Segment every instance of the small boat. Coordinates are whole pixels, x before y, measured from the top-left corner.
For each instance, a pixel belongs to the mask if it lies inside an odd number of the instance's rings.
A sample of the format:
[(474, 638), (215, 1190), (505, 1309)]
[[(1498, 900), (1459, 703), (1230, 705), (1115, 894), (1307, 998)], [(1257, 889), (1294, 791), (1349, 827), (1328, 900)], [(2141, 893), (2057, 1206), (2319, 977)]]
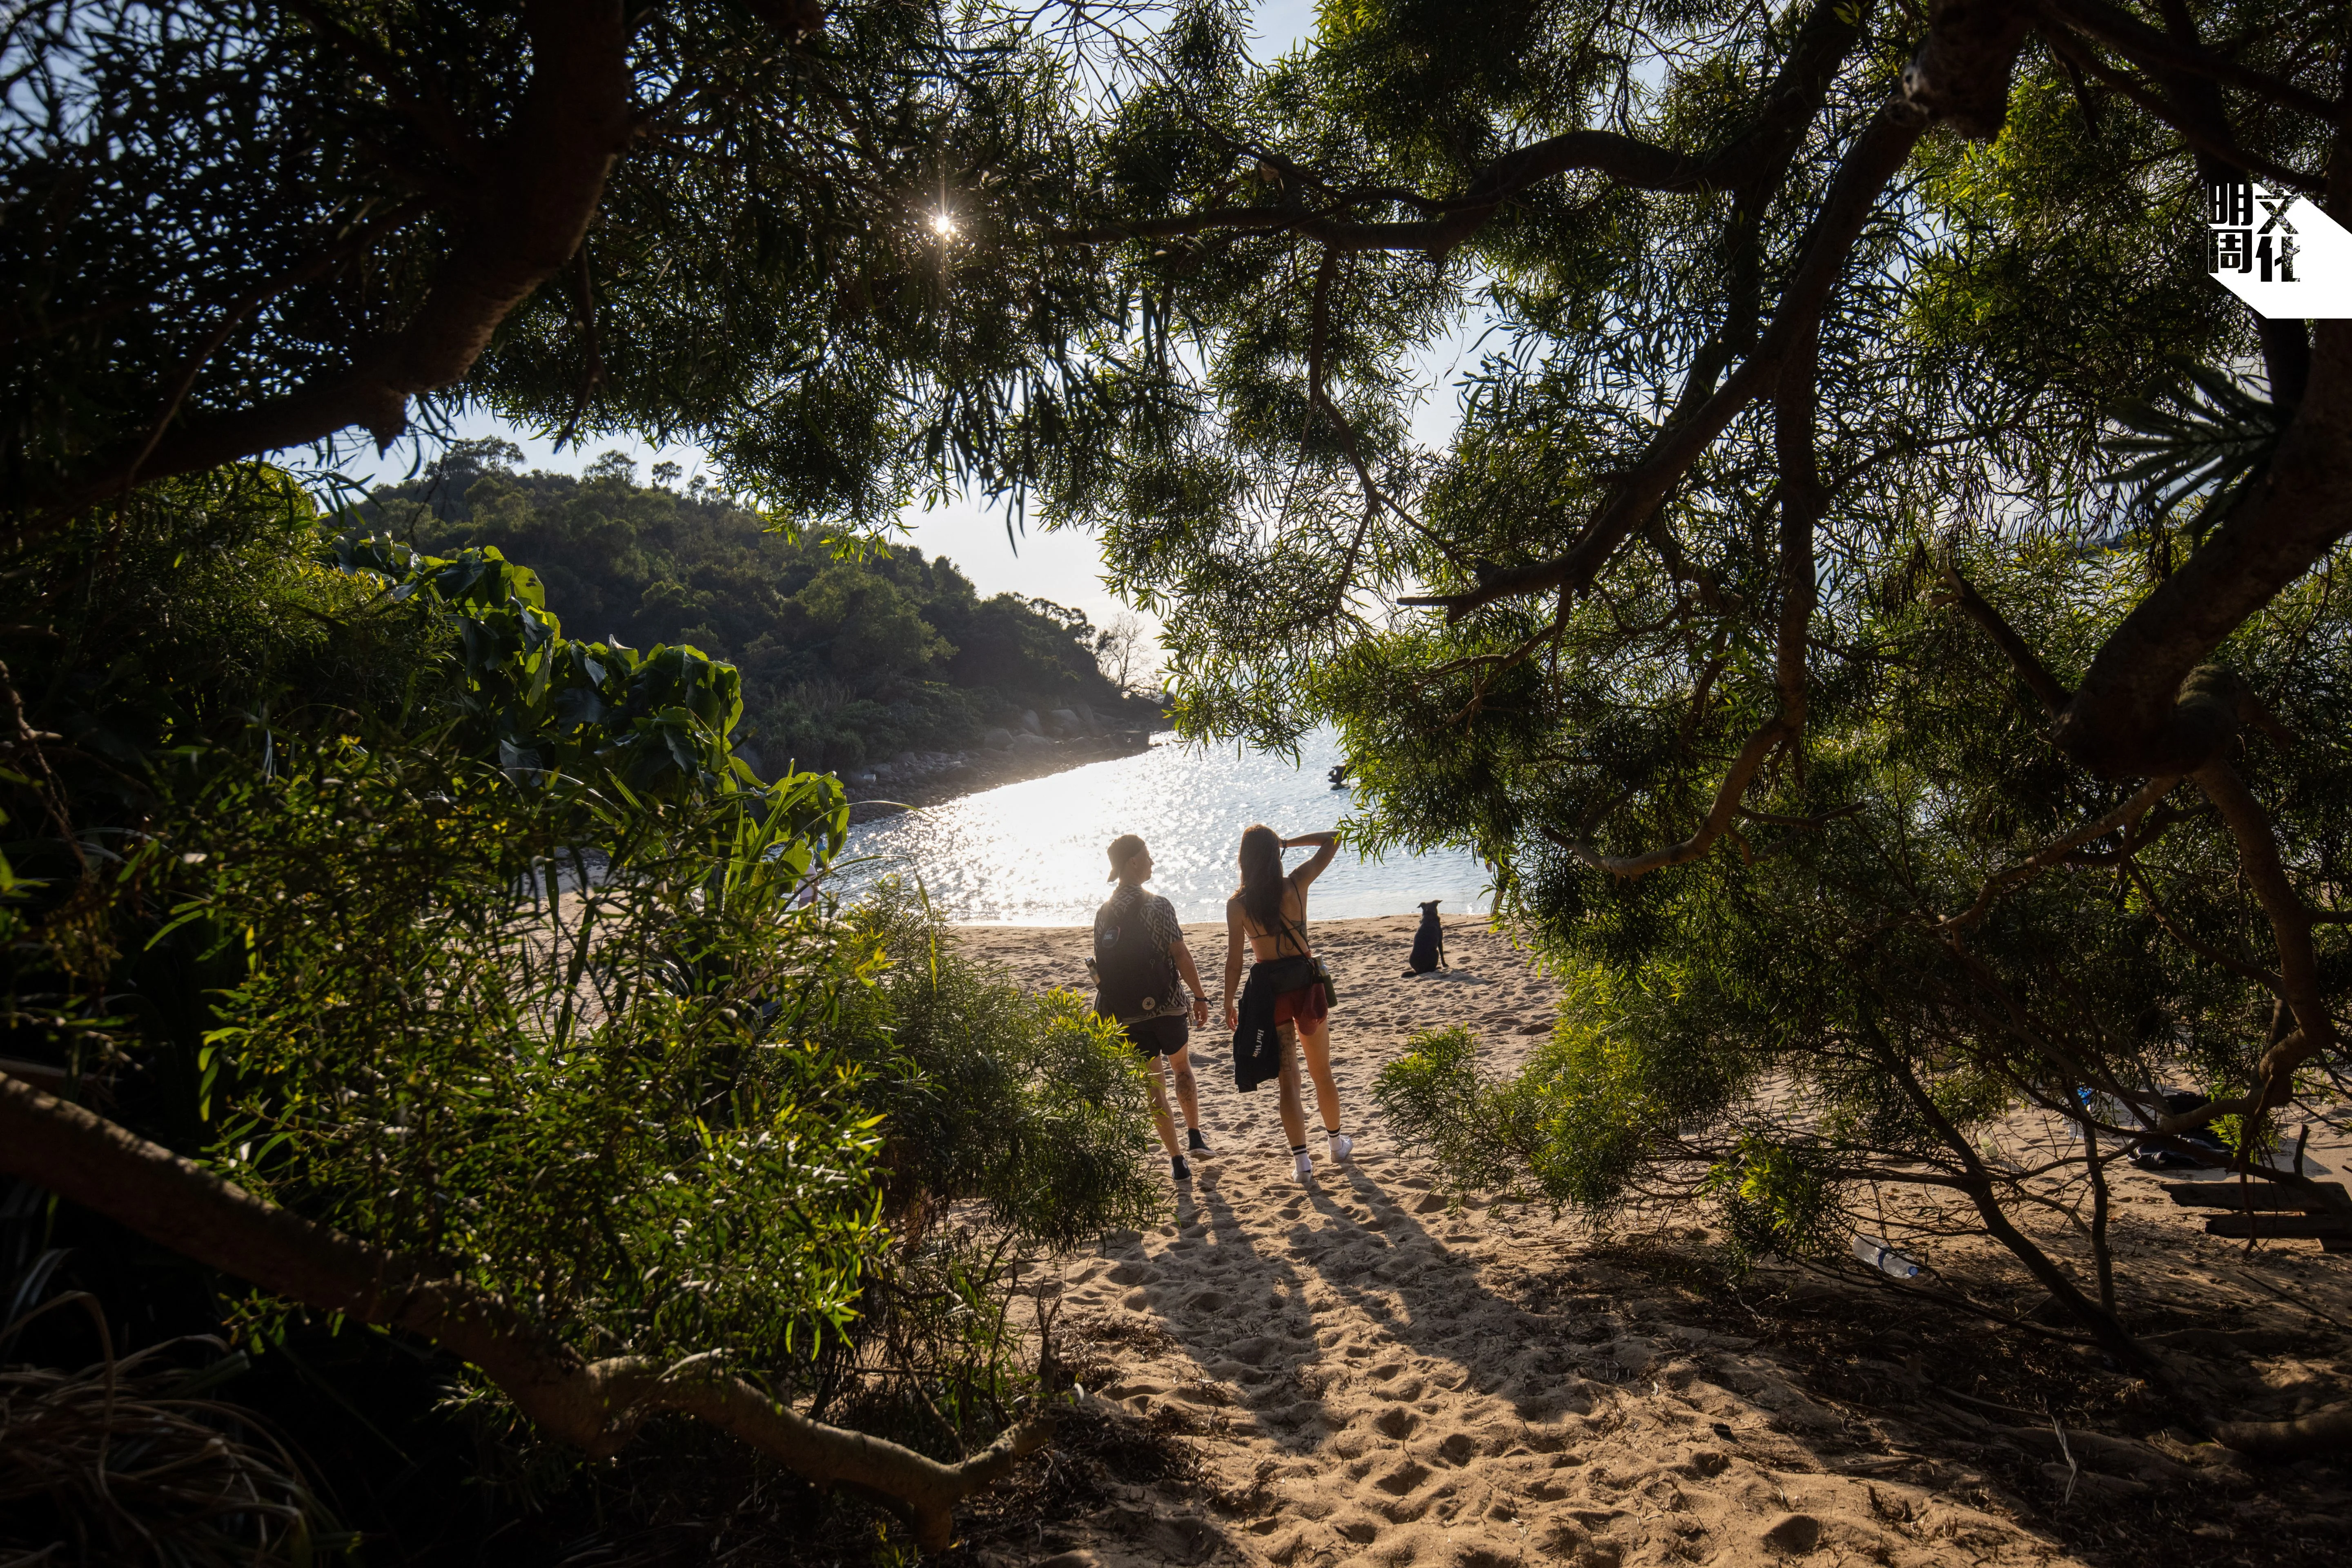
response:
[(1348, 775), (1352, 764), (1346, 763), (1342, 763), (1330, 768), (1327, 775), (1332, 789), (1342, 789), (1348, 787)]

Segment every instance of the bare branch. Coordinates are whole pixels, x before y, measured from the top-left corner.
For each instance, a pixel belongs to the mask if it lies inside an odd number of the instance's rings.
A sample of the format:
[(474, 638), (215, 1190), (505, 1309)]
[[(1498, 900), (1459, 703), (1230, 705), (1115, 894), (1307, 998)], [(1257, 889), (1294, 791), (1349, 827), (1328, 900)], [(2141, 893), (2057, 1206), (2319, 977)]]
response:
[(1929, 0), (1927, 33), (1904, 73), (1904, 92), (1908, 100), (1972, 139), (1989, 141), (1998, 134), (2005, 121), (2016, 56), (2033, 18), (2032, 9), (2021, 0)]
[[(2161, 1380), (2161, 1370), (2113, 1315), (2087, 1298), (2053, 1258), (2017, 1228), (2002, 1209), (1995, 1193), (1996, 1183), (1970, 1140), (1948, 1120), (1943, 1109), (1918, 1081), (1907, 1061), (1881, 1038), (1875, 1056), (1920, 1116), (1962, 1163), (1967, 1178), (1962, 1187), (1989, 1233), (2011, 1252), (2050, 1295), (2073, 1312), (2112, 1353)], [(2178, 1394), (2160, 1382), (2168, 1394)]]

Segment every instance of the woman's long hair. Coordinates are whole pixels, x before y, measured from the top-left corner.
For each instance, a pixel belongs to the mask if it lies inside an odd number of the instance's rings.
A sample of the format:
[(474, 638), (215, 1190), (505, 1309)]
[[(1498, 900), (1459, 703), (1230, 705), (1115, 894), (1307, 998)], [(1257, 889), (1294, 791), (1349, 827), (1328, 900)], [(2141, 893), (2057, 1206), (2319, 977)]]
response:
[(1273, 829), (1261, 824), (1249, 826), (1242, 837), (1239, 857), (1242, 883), (1237, 894), (1248, 917), (1264, 933), (1274, 934), (1284, 929), (1283, 903), (1286, 886), (1283, 868), (1281, 839)]

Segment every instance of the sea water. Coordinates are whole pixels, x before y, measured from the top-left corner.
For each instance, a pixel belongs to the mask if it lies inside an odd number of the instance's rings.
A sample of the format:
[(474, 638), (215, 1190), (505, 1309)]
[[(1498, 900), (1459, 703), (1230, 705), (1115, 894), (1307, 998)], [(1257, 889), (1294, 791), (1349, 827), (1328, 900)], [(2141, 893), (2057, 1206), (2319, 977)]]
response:
[[(1129, 831), (1144, 837), (1156, 864), (1150, 888), (1169, 899), (1184, 921), (1219, 921), (1237, 880), (1236, 856), (1243, 829), (1262, 821), (1286, 837), (1334, 827), (1350, 807), (1350, 793), (1331, 787), (1326, 774), (1341, 760), (1335, 734), (1320, 730), (1302, 739), (1298, 762), (1264, 752), (1187, 746), (1162, 733), (1145, 752), (1001, 787), (854, 827), (839, 869), (840, 884), (847, 894), (887, 873), (919, 879), (932, 903), (959, 924), (1085, 925), (1107, 892), (1109, 841)], [(1421, 901), (1441, 900), (1446, 915), (1485, 907), (1489, 878), (1476, 858), (1457, 849), (1369, 860), (1345, 848), (1310, 890), (1309, 919), (1345, 919), (1411, 913)], [(1285, 858), (1294, 867), (1313, 852), (1299, 848)]]

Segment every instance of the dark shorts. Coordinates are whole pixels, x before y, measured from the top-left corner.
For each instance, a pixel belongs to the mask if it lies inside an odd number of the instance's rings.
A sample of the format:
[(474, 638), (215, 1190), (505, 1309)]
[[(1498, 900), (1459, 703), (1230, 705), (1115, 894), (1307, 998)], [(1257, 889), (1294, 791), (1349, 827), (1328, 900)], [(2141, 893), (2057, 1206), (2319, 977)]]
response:
[(1148, 1057), (1173, 1055), (1188, 1045), (1188, 1024), (1183, 1015), (1177, 1015), (1130, 1021), (1123, 1026), (1125, 1032), (1139, 1052)]

